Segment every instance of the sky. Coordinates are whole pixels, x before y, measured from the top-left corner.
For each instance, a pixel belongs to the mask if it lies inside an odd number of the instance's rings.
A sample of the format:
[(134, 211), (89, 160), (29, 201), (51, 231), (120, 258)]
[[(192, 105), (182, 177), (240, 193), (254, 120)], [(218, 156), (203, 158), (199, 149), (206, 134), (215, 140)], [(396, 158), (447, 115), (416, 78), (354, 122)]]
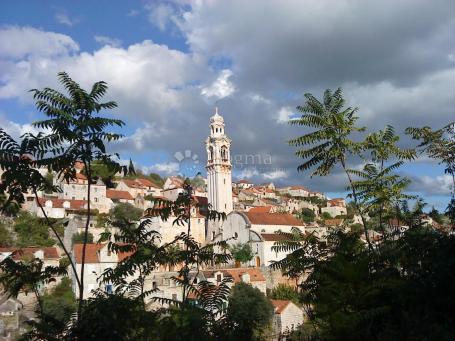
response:
[[(330, 177), (320, 178), (296, 171), (300, 161), (286, 141), (309, 132), (303, 128), (290, 126), (286, 121), (299, 115), (295, 106), (303, 104), (305, 92), (320, 97), (325, 89), (342, 87), (349, 106), (358, 107), (359, 124), (367, 127), (368, 134), (392, 124), (401, 138), (400, 143), (404, 148), (416, 145), (403, 132), (407, 126), (430, 126), (436, 129), (455, 120), (455, 0), (389, 0), (375, 1), (353, 0), (256, 0), (82, 1), (43, 1), (3, 0), (0, 4), (0, 126), (15, 137), (34, 129), (30, 123), (43, 117), (35, 108), (30, 89), (48, 87), (60, 89), (56, 76), (59, 71), (65, 71), (85, 88), (103, 79), (110, 86), (106, 100), (117, 100), (118, 108), (107, 114), (126, 121), (122, 140), (110, 146), (124, 160), (132, 159), (138, 168), (165, 176), (180, 173), (190, 177), (199, 171), (203, 173), (206, 160), (205, 140), (209, 133), (209, 120), (217, 106), (226, 123), (226, 133), (232, 139), (233, 179), (247, 178), (257, 183), (272, 182), (278, 185), (300, 184), (334, 197), (344, 195), (347, 177), (337, 168)], [(401, 174), (412, 180), (409, 190), (424, 197), (429, 204), (444, 210), (449, 199), (450, 179), (435, 161), (422, 156), (401, 169)], [(351, 168), (360, 167), (359, 160), (350, 160)]]

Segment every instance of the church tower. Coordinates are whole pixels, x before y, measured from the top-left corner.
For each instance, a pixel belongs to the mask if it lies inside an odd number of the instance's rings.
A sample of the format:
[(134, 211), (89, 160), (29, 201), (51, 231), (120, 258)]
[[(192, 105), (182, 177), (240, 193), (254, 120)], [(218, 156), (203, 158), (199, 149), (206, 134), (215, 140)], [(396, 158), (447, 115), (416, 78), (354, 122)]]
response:
[(218, 114), (218, 108), (215, 108), (215, 115), (210, 118), (210, 134), (206, 141), (207, 157), (207, 174), (208, 202), (212, 205), (211, 209), (228, 214), (233, 210), (232, 191), (232, 178), (231, 171), (230, 150), (231, 140), (225, 134), (225, 126), (223, 117)]

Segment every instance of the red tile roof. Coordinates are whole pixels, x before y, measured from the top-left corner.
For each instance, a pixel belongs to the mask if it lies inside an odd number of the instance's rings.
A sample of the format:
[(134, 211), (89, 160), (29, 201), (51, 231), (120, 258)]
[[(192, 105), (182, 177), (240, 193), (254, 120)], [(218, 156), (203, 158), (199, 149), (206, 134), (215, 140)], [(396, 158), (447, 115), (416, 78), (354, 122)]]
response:
[(243, 212), (248, 218), (251, 224), (260, 225), (275, 225), (298, 226), (304, 226), (303, 222), (302, 222), (290, 214), (286, 213), (263, 213), (247, 212)]
[(309, 192), (309, 188), (308, 190), (306, 187), (298, 185), (293, 185), (295, 186), (291, 186), (290, 189), (293, 190), (304, 190)]
[(237, 182), (239, 184), (251, 184), (253, 183), (245, 179), (242, 179)]
[(20, 259), (26, 258), (28, 256), (33, 256), (35, 252), (39, 251), (43, 251), (44, 255), (44, 259), (59, 259), (59, 256), (56, 248), (54, 247), (26, 247), (22, 248), (10, 247), (0, 247), (0, 251), (1, 253), (8, 252), (18, 252), (14, 255), (13, 259), (17, 260)]
[(271, 213), (272, 209), (272, 206), (259, 206), (257, 207), (253, 207), (247, 212), (258, 213)]
[(262, 233), (261, 236), (264, 241), (280, 241), (287, 240), (287, 238), (285, 235), (276, 233), (272, 233), (266, 234), (268, 233)]
[(115, 190), (110, 189), (106, 189), (106, 197), (112, 199), (117, 199), (134, 200), (134, 199), (131, 194), (127, 191)]
[(149, 179), (139, 178), (135, 180), (137, 181), (137, 182), (146, 187), (147, 187), (162, 188), (150, 180)]
[[(99, 263), (98, 251), (108, 244), (87, 244), (86, 247), (85, 263)], [(83, 244), (74, 244), (73, 248), (74, 256), (76, 260), (76, 263), (81, 264), (82, 262), (82, 258)], [(122, 252), (117, 255), (119, 262), (128, 257), (133, 253), (131, 252)]]
[(281, 314), (291, 301), (287, 300), (271, 300), (272, 305), (275, 307), (275, 313), (277, 314)]
[(50, 199), (44, 198), (38, 198), (40, 204), (44, 207), (46, 202), (51, 200), (52, 204), (52, 208), (64, 208), (63, 204), (65, 203), (63, 202), (67, 202), (71, 205), (69, 209), (79, 210), (81, 209), (85, 209), (87, 204), (87, 200), (59, 199), (54, 198)]

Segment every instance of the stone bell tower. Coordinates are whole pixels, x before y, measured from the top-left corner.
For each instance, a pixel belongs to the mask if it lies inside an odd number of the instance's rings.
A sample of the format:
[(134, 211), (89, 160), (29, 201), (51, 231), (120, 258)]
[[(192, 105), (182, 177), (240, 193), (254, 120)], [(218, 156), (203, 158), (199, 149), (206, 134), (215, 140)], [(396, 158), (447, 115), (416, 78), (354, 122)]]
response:
[(206, 141), (207, 159), (207, 163), (206, 167), (207, 173), (208, 203), (211, 204), (213, 210), (220, 212), (229, 213), (233, 210), (232, 191), (232, 180), (230, 154), (230, 150), (231, 140), (225, 134), (225, 126), (223, 117), (218, 112), (218, 108), (215, 108), (215, 115), (210, 118), (210, 134)]

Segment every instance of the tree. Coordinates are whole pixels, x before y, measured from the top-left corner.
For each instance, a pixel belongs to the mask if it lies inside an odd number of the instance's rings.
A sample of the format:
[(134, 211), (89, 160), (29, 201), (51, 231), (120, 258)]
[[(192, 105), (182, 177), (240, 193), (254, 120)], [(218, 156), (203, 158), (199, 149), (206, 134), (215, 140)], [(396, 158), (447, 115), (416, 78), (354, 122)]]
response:
[(117, 203), (109, 212), (109, 214), (112, 218), (112, 220), (121, 221), (121, 220), (132, 221), (137, 221), (141, 218), (143, 214), (143, 210), (138, 208), (133, 205), (129, 203)]
[(63, 277), (60, 283), (55, 286), (51, 291), (46, 293), (42, 296), (43, 308), (44, 314), (52, 318), (61, 322), (64, 327), (72, 317), (73, 313), (76, 312), (77, 307), (76, 300), (71, 287), (71, 280), (67, 277)]
[(445, 213), (446, 216), (448, 217), (453, 229), (455, 228), (455, 198), (452, 198), (447, 207)]
[(331, 217), (330, 213), (326, 212), (323, 212), (321, 215), (322, 219), (326, 220), (328, 219), (332, 219), (332, 215)]
[(254, 257), (251, 246), (249, 243), (237, 243), (229, 247), (229, 249), (231, 253), (234, 260), (240, 263), (246, 263), (252, 260)]
[(0, 222), (0, 247), (8, 247), (13, 245), (13, 237), (10, 231), (5, 225), (3, 222)]
[(296, 289), (286, 284), (280, 283), (270, 291), (270, 297), (271, 299), (282, 300), (289, 300), (293, 302), (298, 305), (299, 305), (299, 294)]
[(303, 209), (299, 212), (298, 217), (300, 219), (306, 223), (310, 223), (315, 221), (316, 213), (315, 215), (314, 211), (308, 208), (301, 208)]
[(340, 164), (346, 175), (351, 186), (352, 196), (356, 209), (362, 220), (364, 227), (365, 237), (371, 251), (372, 247), (370, 242), (365, 218), (362, 213), (356, 190), (353, 186), (353, 179), (348, 171), (347, 158), (350, 154), (359, 155), (362, 148), (361, 143), (355, 142), (352, 138), (352, 134), (358, 132), (363, 132), (365, 128), (356, 126), (356, 122), (358, 118), (355, 114), (359, 108), (344, 108), (345, 102), (340, 87), (333, 93), (328, 89), (324, 92), (323, 101), (321, 102), (309, 93), (305, 94), (306, 101), (304, 105), (296, 107), (303, 115), (299, 118), (290, 120), (290, 124), (295, 125), (312, 128), (316, 130), (289, 141), (290, 146), (305, 147), (296, 152), (296, 155), (305, 161), (297, 167), (298, 171), (305, 171), (314, 169), (310, 175), (327, 176), (337, 164)]
[(442, 216), (437, 209), (433, 206), (431, 211), (430, 211), (428, 215), (436, 222), (439, 224), (443, 224)]
[(20, 247), (35, 246), (43, 247), (52, 246), (56, 243), (50, 236), (49, 233), (49, 229), (47, 225), (43, 223), (42, 219), (30, 213), (25, 211), (21, 211), (19, 215), (15, 218), (14, 225), (14, 229), (17, 236), (16, 245)]
[(270, 325), (273, 315), (274, 308), (270, 302), (259, 290), (246, 283), (240, 282), (233, 287), (228, 301), (227, 318), (235, 327), (233, 334), (233, 339), (242, 340), (262, 340), (265, 332)]
[(37, 300), (40, 314), (43, 314), (43, 303), (39, 287), (55, 281), (55, 277), (66, 275), (66, 269), (53, 266), (46, 266), (45, 268), (43, 261), (37, 258), (34, 258), (28, 261), (17, 261), (13, 258), (22, 257), (23, 254), (21, 250), (13, 252), (11, 256), (6, 258), (0, 262), (0, 284), (9, 297), (16, 297), (22, 292), (26, 293), (30, 292), (34, 294)]
[[(85, 234), (83, 232), (81, 233), (77, 233), (73, 234), (72, 239), (72, 244), (80, 244), (84, 242), (85, 238)], [(89, 232), (87, 235), (87, 243), (93, 243), (94, 239), (94, 238), (93, 234)]]
[(445, 166), (444, 170), (446, 174), (450, 174), (452, 178), (452, 196), (455, 196), (455, 121), (439, 129), (435, 130), (427, 126), (420, 128), (408, 127), (405, 132), (413, 137), (412, 138), (420, 141), (420, 143), (417, 147), (422, 153), (426, 153), (429, 157), (438, 160)]
[[(101, 179), (108, 188), (114, 188), (115, 186), (114, 182), (113, 181), (118, 170), (116, 166), (112, 166), (111, 164), (107, 163), (107, 164), (102, 162), (104, 161), (100, 160), (94, 160), (91, 166), (92, 168), (92, 177), (95, 179)], [(82, 171), (82, 173), (86, 175), (86, 172), (85, 167)]]
[[(104, 81), (94, 83), (90, 91), (83, 90), (66, 72), (59, 72), (58, 78), (68, 95), (48, 87), (42, 90), (32, 89), (33, 97), (36, 101), (36, 108), (48, 118), (34, 123), (34, 127), (48, 131), (50, 133), (28, 134), (24, 135), (25, 144), (30, 150), (35, 158), (33, 166), (40, 167), (46, 167), (51, 171), (56, 172), (57, 176), (67, 181), (74, 179), (76, 174), (75, 163), (82, 162), (87, 176), (87, 200), (86, 223), (84, 230), (85, 236), (82, 251), (81, 271), (79, 275), (75, 270), (74, 262), (71, 262), (79, 288), (80, 293), (78, 311), (78, 318), (81, 318), (84, 287), (84, 275), (86, 247), (91, 216), (91, 186), (94, 180), (92, 169), (92, 163), (101, 162), (116, 171), (128, 172), (126, 167), (120, 166), (106, 150), (105, 143), (121, 139), (121, 134), (107, 132), (106, 129), (113, 126), (122, 127), (125, 123), (120, 120), (103, 117), (98, 114), (102, 111), (113, 109), (118, 106), (115, 101), (101, 102), (102, 97), (106, 94), (108, 87)], [(37, 188), (36, 184), (41, 185), (41, 181), (31, 184), (34, 194), (37, 199)], [(69, 253), (65, 248), (61, 239), (58, 239), (68, 257), (71, 259)], [(40, 206), (44, 216), (48, 219), (44, 209)]]

